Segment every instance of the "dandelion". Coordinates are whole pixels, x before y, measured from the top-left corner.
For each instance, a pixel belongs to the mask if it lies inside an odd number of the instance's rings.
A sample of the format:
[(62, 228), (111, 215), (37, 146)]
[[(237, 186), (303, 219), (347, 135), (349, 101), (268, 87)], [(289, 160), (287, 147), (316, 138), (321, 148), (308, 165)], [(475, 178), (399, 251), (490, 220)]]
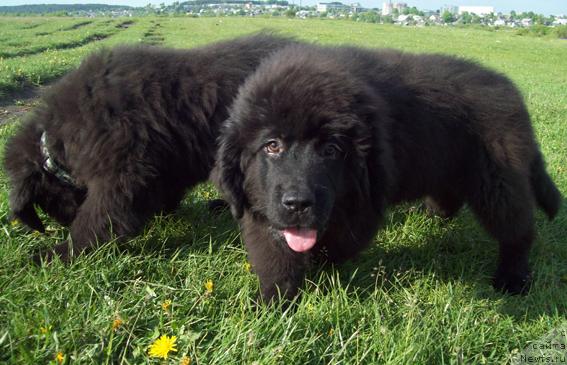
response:
[(331, 336), (329, 337), (333, 336), (334, 332), (334, 330), (335, 329), (331, 328), (328, 333), (328, 336)]
[(206, 294), (211, 294), (213, 292), (214, 286), (213, 281), (211, 280), (207, 280), (204, 285), (206, 290)]
[(41, 326), (40, 329), (40, 333), (45, 335), (46, 334), (51, 330), (52, 326)]
[(60, 364), (64, 361), (64, 354), (62, 352), (58, 352), (55, 357), (56, 361)]
[(112, 323), (112, 330), (116, 331), (117, 330), (122, 326), (123, 322), (123, 320), (119, 317), (118, 317), (114, 319)]
[(243, 266), (243, 267), (245, 271), (245, 272), (249, 273), (251, 269), (251, 264), (249, 262), (245, 262)]
[(162, 309), (166, 312), (168, 312), (170, 307), (172, 303), (171, 300), (168, 299), (161, 303), (161, 305)]
[(191, 363), (191, 361), (189, 357), (185, 356), (184, 355), (181, 359), (179, 364), (182, 365), (190, 365)]
[(169, 352), (177, 352), (176, 345), (175, 343), (178, 337), (174, 336), (170, 337), (166, 335), (163, 335), (155, 341), (150, 347), (148, 352), (150, 357), (160, 357), (163, 359), (167, 359)]
[(15, 219), (11, 221), (11, 226), (14, 227), (18, 226), (19, 222), (17, 219)]

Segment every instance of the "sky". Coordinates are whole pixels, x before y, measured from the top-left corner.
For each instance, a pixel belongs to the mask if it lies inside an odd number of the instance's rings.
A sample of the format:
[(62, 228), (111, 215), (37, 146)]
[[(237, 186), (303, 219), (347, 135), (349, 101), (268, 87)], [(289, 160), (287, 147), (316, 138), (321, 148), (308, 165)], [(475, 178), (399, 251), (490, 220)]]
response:
[[(509, 13), (511, 9), (518, 12), (527, 11), (531, 11), (548, 15), (552, 14), (556, 15), (567, 14), (567, 0), (412, 0), (399, 0), (399, 2), (406, 2), (410, 7), (414, 6), (421, 10), (436, 10), (447, 4), (454, 5), (464, 5), (493, 6), (497, 12)], [(58, 4), (91, 3), (118, 5), (143, 6), (149, 3), (158, 4), (162, 2), (169, 4), (174, 0), (0, 0), (0, 6), (5, 5), (12, 5), (56, 3)], [(359, 2), (362, 6), (370, 8), (382, 8), (382, 0), (337, 0), (347, 4), (354, 2)], [(301, 0), (302, 5), (315, 5), (318, 0)], [(299, 4), (299, 0), (287, 0), (291, 2)], [(334, 1), (336, 0), (321, 0), (324, 2)]]

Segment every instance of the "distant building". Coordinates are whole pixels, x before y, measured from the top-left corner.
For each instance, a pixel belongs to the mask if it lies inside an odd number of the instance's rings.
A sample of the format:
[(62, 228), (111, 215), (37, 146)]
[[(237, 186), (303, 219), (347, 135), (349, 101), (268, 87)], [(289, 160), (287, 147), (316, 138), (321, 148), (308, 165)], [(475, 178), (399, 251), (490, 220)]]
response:
[(394, 9), (397, 9), (399, 13), (401, 13), (406, 9), (408, 8), (408, 5), (405, 3), (394, 3)]
[(364, 9), (361, 5), (360, 3), (352, 3), (351, 6), (351, 12), (354, 13), (358, 13), (364, 11)]
[(317, 12), (321, 13), (325, 12), (329, 12), (335, 10), (342, 10), (346, 9), (350, 7), (340, 2), (332, 2), (326, 3), (320, 2), (322, 3), (317, 3)]
[(471, 14), (475, 14), (479, 16), (487, 15), (493, 13), (495, 13), (494, 8), (495, 7), (489, 6), (459, 6), (458, 9), (458, 14), (460, 15), (466, 12)]
[(393, 3), (390, 1), (383, 3), (382, 11), (382, 15), (386, 16), (394, 14), (393, 13), (394, 9), (398, 10), (398, 13), (401, 13), (408, 7), (406, 3)]
[(310, 17), (315, 16), (309, 11), (305, 10), (301, 10), (296, 13), (296, 17), (302, 19), (306, 19)]
[(384, 2), (382, 8), (382, 15), (387, 16), (387, 15), (391, 15), (393, 10), (393, 5), (391, 1), (387, 1), (389, 2)]
[(532, 26), (533, 22), (531, 18), (525, 18), (520, 21), (520, 22), (523, 27), (528, 27)]
[(446, 12), (448, 12), (454, 15), (458, 14), (459, 10), (459, 7), (452, 5), (444, 5), (440, 10), (440, 14), (442, 14)]
[(505, 20), (503, 19), (498, 19), (494, 21), (493, 25), (496, 26), (505, 26), (507, 24)]

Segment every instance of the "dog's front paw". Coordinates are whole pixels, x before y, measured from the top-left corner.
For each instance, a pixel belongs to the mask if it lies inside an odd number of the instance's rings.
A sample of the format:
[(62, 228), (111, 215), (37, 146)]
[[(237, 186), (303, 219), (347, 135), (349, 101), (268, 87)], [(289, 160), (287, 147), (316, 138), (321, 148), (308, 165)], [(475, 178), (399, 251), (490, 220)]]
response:
[(65, 241), (63, 242), (56, 245), (55, 247), (37, 252), (32, 256), (32, 261), (38, 265), (41, 265), (43, 261), (43, 263), (49, 263), (53, 261), (57, 256), (62, 262), (66, 263), (70, 262), (72, 256), (71, 254), (72, 250), (71, 248), (70, 241)]
[(290, 281), (286, 281), (278, 284), (275, 283), (267, 285), (262, 285), (259, 298), (261, 302), (269, 304), (282, 301), (289, 302), (296, 298), (298, 294), (298, 285)]
[(495, 275), (493, 279), (493, 286), (496, 290), (514, 295), (522, 294), (526, 294), (529, 290), (531, 283), (531, 274), (529, 271), (515, 272), (504, 272), (498, 271)]

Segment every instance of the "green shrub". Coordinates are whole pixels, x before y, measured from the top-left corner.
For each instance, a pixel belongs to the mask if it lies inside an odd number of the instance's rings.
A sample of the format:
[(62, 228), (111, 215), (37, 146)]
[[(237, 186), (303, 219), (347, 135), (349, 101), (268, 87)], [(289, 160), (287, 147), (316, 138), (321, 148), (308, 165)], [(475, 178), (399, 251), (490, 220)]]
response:
[(547, 36), (552, 28), (539, 24), (537, 24), (530, 27), (518, 29), (518, 30), (516, 34), (522, 36), (529, 35), (539, 37)]
[(567, 25), (563, 25), (554, 28), (554, 33), (558, 38), (567, 39)]
[(546, 36), (549, 32), (551, 28), (548, 27), (544, 25), (538, 24), (529, 28), (531, 34), (538, 37)]

